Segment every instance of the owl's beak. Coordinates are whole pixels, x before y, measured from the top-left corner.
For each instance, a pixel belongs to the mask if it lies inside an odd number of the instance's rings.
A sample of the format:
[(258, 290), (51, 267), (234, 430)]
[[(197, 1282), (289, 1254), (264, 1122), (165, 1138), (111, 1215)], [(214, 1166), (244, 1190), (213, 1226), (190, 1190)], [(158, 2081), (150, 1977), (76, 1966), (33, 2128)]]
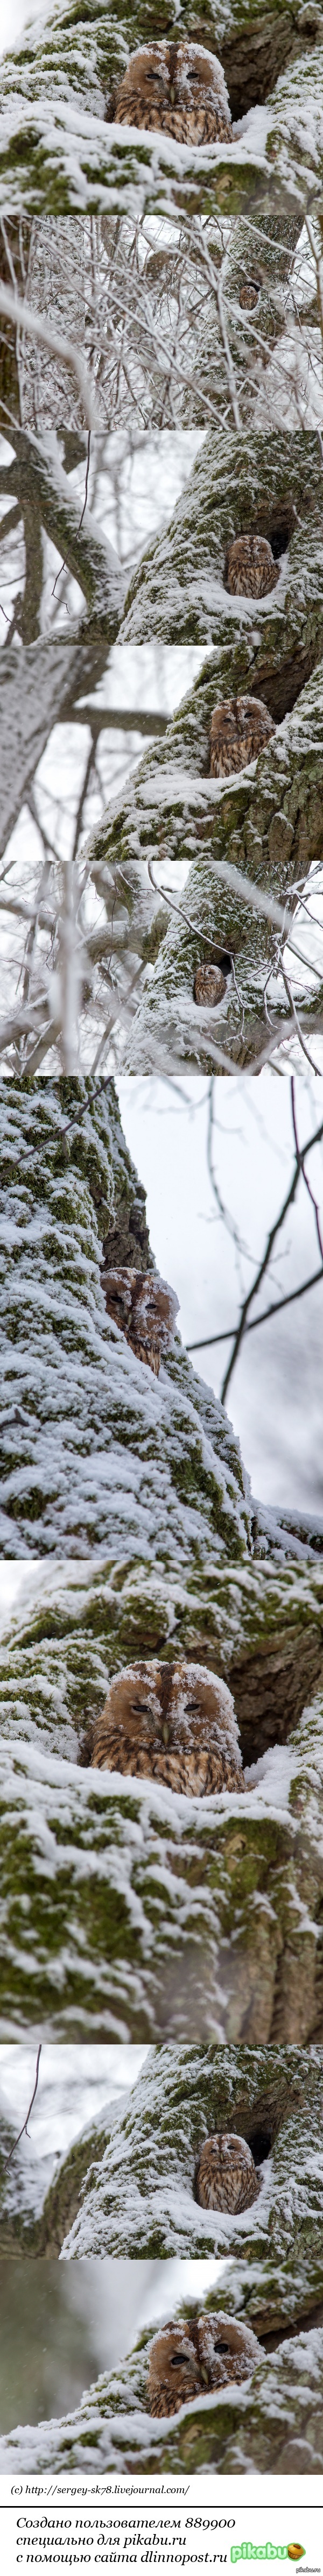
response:
[(165, 1746), (168, 1747), (170, 1731), (168, 1726), (165, 1722), (162, 1727), (162, 1738)]
[(208, 2379), (208, 2375), (207, 2371), (203, 2368), (201, 2368), (201, 2378), (203, 2384), (207, 2389), (209, 2384)]
[(175, 104), (176, 98), (176, 94), (174, 86), (172, 85), (170, 89), (170, 100), (171, 104)]

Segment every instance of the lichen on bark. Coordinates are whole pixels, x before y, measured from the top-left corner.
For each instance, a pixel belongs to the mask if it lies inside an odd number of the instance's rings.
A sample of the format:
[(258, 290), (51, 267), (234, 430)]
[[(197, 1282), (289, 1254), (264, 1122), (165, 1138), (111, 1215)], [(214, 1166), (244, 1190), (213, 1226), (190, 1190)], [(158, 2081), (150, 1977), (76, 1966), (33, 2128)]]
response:
[[(104, 2373), (82, 2399), (79, 2408), (51, 2424), (19, 2429), (0, 2441), (0, 2469), (31, 2473), (51, 2470), (111, 2471), (119, 2478), (126, 2474), (150, 2476), (217, 2469), (224, 2473), (321, 2474), (323, 2461), (322, 2435), (323, 2329), (313, 2327), (282, 2343), (272, 2355), (263, 2354), (252, 2379), (242, 2386), (195, 2400), (167, 2423), (152, 2419), (146, 2412), (146, 2393), (151, 2335), (145, 2330), (127, 2364), (109, 2379)], [(211, 2309), (220, 2304), (212, 2298), (207, 2303)], [(185, 2312), (183, 2302), (177, 2311), (179, 2319)]]
[[(243, 2314), (261, 2339), (284, 2331), (284, 2324), (299, 2323), (318, 2307), (322, 2286), (322, 2056), (284, 2047), (264, 2049), (174, 2046), (153, 2046), (131, 2094), (79, 2137), (59, 2166), (38, 2220), (20, 2212), (17, 2176), (2, 2176), (0, 2250), (50, 2257), (62, 2251), (65, 2260), (104, 2255), (155, 2260), (173, 2257), (228, 2256), (228, 2265), (221, 2286), (221, 2301), (231, 2314)], [(194, 2172), (202, 2141), (215, 2130), (233, 2130), (251, 2142), (261, 2186), (259, 2197), (241, 2218), (200, 2210), (194, 2195)]]
[(101, 1279), (102, 1260), (131, 1259), (140, 1270), (152, 1262), (143, 1221), (143, 1193), (125, 1148), (113, 1084), (63, 1078), (58, 1084), (26, 1078), (3, 1086), (0, 1108), (2, 1181), (6, 1199), (2, 1233), (2, 1342), (6, 1400), (1, 1456), (2, 1543), (5, 1553), (87, 1555), (93, 1547), (150, 1563), (152, 1554), (166, 1566), (192, 1567), (220, 1552), (242, 1556), (251, 1544), (249, 1493), (237, 1441), (221, 1404), (203, 1387), (177, 1341), (173, 1361), (162, 1366), (158, 1382), (136, 1356), (107, 1314)]

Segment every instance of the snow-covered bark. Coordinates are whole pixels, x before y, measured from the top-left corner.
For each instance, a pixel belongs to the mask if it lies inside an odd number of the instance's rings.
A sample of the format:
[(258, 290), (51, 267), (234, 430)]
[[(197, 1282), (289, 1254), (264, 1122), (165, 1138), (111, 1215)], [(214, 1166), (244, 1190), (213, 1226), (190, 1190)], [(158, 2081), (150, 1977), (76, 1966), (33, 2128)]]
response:
[[(227, 215), (290, 199), (291, 191), (320, 198), (323, 137), (322, 106), (322, 20), (319, 11), (312, 24), (298, 25), (292, 10), (287, 11), (282, 43), (277, 40), (277, 13), (272, 11), (273, 45), (267, 45), (267, 67), (262, 46), (256, 46), (248, 68), (246, 14), (238, 2), (238, 10), (230, 12), (231, 62), (235, 51), (235, 24), (243, 28), (245, 53), (240, 85), (236, 59), (234, 101), (236, 117), (245, 116), (242, 134), (236, 125), (231, 143), (193, 147), (173, 142), (169, 135), (154, 136), (112, 123), (114, 84), (135, 42), (134, 18), (126, 35), (111, 21), (107, 33), (106, 16), (102, 51), (95, 21), (79, 24), (71, 9), (69, 42), (68, 12), (60, 29), (61, 10), (38, 42), (35, 26), (20, 63), (18, 53), (3, 65), (0, 179), (0, 206), (7, 215), (46, 213), (62, 215), (79, 210), (140, 212), (213, 213), (215, 204)], [(212, 42), (229, 73), (221, 27), (214, 10)], [(138, 41), (148, 32), (140, 18)], [(283, 59), (289, 67), (276, 79)], [(190, 34), (189, 11), (185, 13), (185, 27)], [(258, 103), (249, 107), (249, 96)]]
[[(173, 2419), (152, 2420), (146, 2409), (147, 2379), (152, 2336), (146, 2329), (129, 2360), (112, 2379), (103, 2374), (82, 2399), (79, 2408), (59, 2420), (34, 2427), (21, 2428), (0, 2440), (0, 2470), (29, 2475), (54, 2469), (61, 2474), (79, 2468), (85, 2476), (89, 2470), (127, 2475), (198, 2474), (205, 2470), (242, 2475), (255, 2473), (320, 2475), (323, 2465), (322, 2422), (323, 2368), (323, 2328), (315, 2326), (281, 2342), (270, 2356), (265, 2351), (250, 2381), (241, 2386), (187, 2403)], [(221, 2304), (213, 2299), (206, 2303), (211, 2310)], [(179, 2319), (185, 2313), (183, 2303), (177, 2312)]]
[[(223, 1070), (231, 1060), (248, 1065), (290, 1028), (292, 1008), (281, 965), (281, 956), (298, 1005), (301, 991), (302, 938), (292, 919), (311, 867), (322, 856), (322, 733), (323, 563), (321, 543), (321, 457), (316, 439), (299, 432), (292, 441), (286, 433), (251, 438), (247, 456), (239, 436), (212, 433), (203, 447), (170, 528), (148, 553), (134, 582), (119, 639), (141, 641), (149, 629), (164, 637), (212, 645), (201, 677), (167, 729), (162, 744), (148, 752), (120, 802), (110, 808), (89, 848), (102, 862), (139, 860), (153, 867), (155, 885), (157, 859), (167, 862), (170, 894), (173, 859), (191, 863), (182, 906), (175, 892), (166, 935), (160, 935), (155, 963), (147, 968), (144, 992), (134, 1019), (128, 1051), (128, 1069), (149, 1071), (157, 1059), (212, 1066), (214, 1050), (223, 1049)], [(214, 704), (245, 691), (265, 701), (276, 730), (257, 760), (233, 777), (210, 778), (210, 724)], [(224, 582), (226, 547), (232, 536), (252, 529), (269, 536), (279, 530), (281, 550), (278, 586), (262, 601), (230, 596)], [(215, 1011), (194, 1003), (194, 980), (198, 964), (226, 957), (226, 989)], [(301, 1005), (302, 1027), (321, 1027), (323, 999), (319, 973)], [(291, 925), (291, 942), (286, 960), (286, 920)]]
[[(322, 2037), (322, 1785), (323, 1747), (322, 1696), (306, 1709), (288, 1745), (271, 1749), (250, 1769), (243, 1793), (222, 1792), (203, 1801), (176, 1794), (149, 1781), (121, 1783), (119, 1775), (75, 1768), (75, 1763), (11, 1736), (2, 1740), (0, 1770), (1, 1926), (1, 2028), (4, 2036), (19, 2036), (28, 2026), (58, 2038), (154, 2039), (243, 2040), (259, 2045), (278, 2040), (303, 2045), (310, 2037)], [(26, 1714), (18, 1700), (18, 1718)]]
[[(229, 2257), (221, 2285), (221, 2301), (230, 2313), (246, 2313), (257, 2335), (268, 2335), (302, 2319), (318, 2304), (321, 2287), (322, 2193), (323, 2181), (322, 2116), (322, 2054), (283, 2047), (263, 2049), (152, 2046), (131, 2094), (111, 2104), (77, 2138), (60, 2163), (40, 2214), (34, 2213), (23, 2175), (24, 2144), (1, 2181), (0, 2251), (22, 2250), (28, 2255), (62, 2255), (67, 2260), (106, 2255), (136, 2259)], [(239, 2217), (199, 2209), (194, 2193), (194, 2172), (201, 2143), (215, 2130), (233, 2128), (251, 2144), (261, 2185), (259, 2196)], [(8, 2125), (2, 2142), (9, 2152), (11, 2139)]]
[(106, 636), (100, 639), (94, 631), (93, 638), (80, 638), (76, 633), (72, 642), (69, 633), (54, 640), (39, 638), (35, 644), (22, 646), (18, 656), (14, 647), (0, 657), (1, 776), (0, 781), (0, 855), (4, 855), (8, 840), (19, 818), (28, 790), (32, 787), (36, 771), (56, 723), (62, 723), (75, 715), (75, 703), (82, 690), (94, 688), (106, 665), (107, 651)]
[[(63, 0), (56, 0), (56, 6), (46, 9), (45, 24), (36, 21), (25, 31), (22, 49), (17, 42), (14, 57), (6, 57), (3, 67), (4, 95), (16, 86), (28, 100), (58, 90), (65, 98), (76, 93), (99, 116), (113, 98), (113, 85), (121, 76), (131, 52), (152, 37), (152, 22), (149, 0), (131, 0), (116, 12), (111, 8), (107, 19), (105, 0), (99, 0), (96, 11), (78, 16), (73, 4), (67, 9)], [(217, 51), (225, 69), (233, 115), (245, 112), (249, 104), (264, 99), (286, 63), (314, 48), (320, 39), (320, 9), (314, 5), (295, 12), (294, 0), (272, 0), (269, 12), (265, 0), (203, 0), (201, 19), (205, 44)], [(192, 0), (170, 0), (167, 16), (167, 28), (196, 37), (196, 8)], [(153, 34), (165, 36), (165, 11), (159, 0), (154, 1)]]
[(129, 1236), (138, 1268), (146, 1267), (139, 1235), (143, 1195), (124, 1145), (113, 1083), (40, 1081), (27, 1079), (3, 1087), (0, 1103), (1, 1156), (4, 1209), (2, 1229), (2, 1332), (4, 1401), (1, 1479), (1, 1535), (5, 1554), (62, 1553), (83, 1556), (94, 1548), (150, 1566), (152, 1556), (164, 1568), (193, 1574), (203, 1560), (209, 1570), (223, 1553), (241, 1557), (250, 1543), (250, 1511), (240, 1449), (223, 1408), (195, 1374), (177, 1338), (156, 1380), (107, 1315), (101, 1279), (102, 1264), (129, 1259)]

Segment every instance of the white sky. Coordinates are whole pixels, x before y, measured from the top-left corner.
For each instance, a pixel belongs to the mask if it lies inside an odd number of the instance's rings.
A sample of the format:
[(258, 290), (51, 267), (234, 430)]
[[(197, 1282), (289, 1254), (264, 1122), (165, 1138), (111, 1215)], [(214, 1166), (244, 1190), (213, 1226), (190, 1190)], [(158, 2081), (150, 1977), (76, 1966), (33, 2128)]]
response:
[(11, 51), (20, 41), (23, 31), (28, 28), (36, 19), (41, 22), (46, 20), (51, 12), (52, 0), (1, 0), (0, 41), (0, 54)]
[[(207, 1166), (208, 1082), (200, 1076), (167, 1083), (154, 1078), (119, 1077), (118, 1086), (121, 1114), (127, 1141), (147, 1192), (147, 1211), (152, 1245), (159, 1269), (175, 1288), (180, 1299), (179, 1328), (186, 1343), (223, 1330), (237, 1320), (241, 1294), (250, 1284), (271, 1223), (282, 1202), (292, 1173), (293, 1146), (289, 1079), (264, 1070), (258, 1083), (242, 1076), (216, 1083), (213, 1161), (222, 1198), (240, 1233), (242, 1250), (238, 1251), (215, 1205)], [(254, 1494), (264, 1501), (323, 1513), (323, 1469), (322, 1286), (318, 1287), (247, 1339), (227, 1396), (228, 1410), (240, 1437), (244, 1460), (251, 1474)], [(304, 1187), (300, 1185), (295, 1208), (290, 1212), (255, 1313), (299, 1283), (320, 1265), (313, 1210)], [(323, 1116), (323, 1081), (300, 1076), (295, 1083), (301, 1143)], [(191, 1354), (195, 1368), (219, 1393), (230, 1345)], [(311, 1156), (307, 1172), (323, 1206), (323, 1145)]]

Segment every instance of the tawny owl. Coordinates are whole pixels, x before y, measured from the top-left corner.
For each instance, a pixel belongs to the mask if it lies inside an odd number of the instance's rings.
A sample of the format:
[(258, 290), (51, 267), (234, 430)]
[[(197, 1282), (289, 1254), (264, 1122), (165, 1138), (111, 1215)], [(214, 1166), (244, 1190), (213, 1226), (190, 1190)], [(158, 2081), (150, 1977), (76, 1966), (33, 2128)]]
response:
[(212, 775), (220, 777), (241, 770), (256, 757), (275, 730), (272, 720), (264, 703), (253, 696), (245, 695), (225, 701), (214, 709), (211, 720), (210, 737), (210, 770)]
[(279, 570), (273, 556), (270, 543), (264, 538), (251, 534), (241, 534), (228, 545), (225, 567), (226, 586), (230, 593), (258, 598), (264, 596), (275, 587), (279, 578)]
[(195, 2175), (195, 2190), (200, 2207), (238, 2214), (253, 2203), (259, 2193), (261, 2186), (251, 2151), (245, 2139), (234, 2133), (223, 2132), (212, 2135), (206, 2140), (201, 2149)]
[(261, 281), (249, 278), (242, 283), (239, 293), (239, 304), (243, 309), (252, 310), (257, 306), (261, 289)]
[(143, 1662), (122, 1670), (111, 1681), (102, 1715), (96, 1723), (91, 1766), (159, 1780), (172, 1789), (191, 1795), (209, 1795), (214, 1791), (244, 1791), (244, 1779), (233, 1700), (225, 1683), (206, 1668), (182, 1660), (177, 1663)]
[(113, 121), (150, 131), (163, 130), (182, 142), (202, 144), (215, 140), (232, 141), (232, 129), (228, 97), (222, 67), (216, 56), (185, 38), (177, 41), (156, 41), (142, 48), (131, 57), (117, 93)]
[(203, 2315), (197, 2319), (185, 2319), (181, 2325), (171, 2321), (154, 2339), (151, 2349), (147, 2388), (149, 2410), (154, 2417), (175, 2414), (184, 2403), (233, 2381), (239, 2382), (252, 2375), (260, 2356), (260, 2347), (251, 2329), (242, 2322), (218, 2312)]
[(226, 980), (220, 968), (212, 963), (199, 966), (196, 970), (194, 982), (194, 996), (196, 1003), (200, 1006), (216, 1007), (225, 995), (226, 991)]
[(105, 1295), (107, 1310), (131, 1346), (137, 1357), (149, 1366), (155, 1375), (159, 1375), (161, 1359), (173, 1340), (176, 1315), (179, 1303), (176, 1294), (154, 1270), (142, 1274), (133, 1268), (120, 1268), (101, 1270), (101, 1280)]

